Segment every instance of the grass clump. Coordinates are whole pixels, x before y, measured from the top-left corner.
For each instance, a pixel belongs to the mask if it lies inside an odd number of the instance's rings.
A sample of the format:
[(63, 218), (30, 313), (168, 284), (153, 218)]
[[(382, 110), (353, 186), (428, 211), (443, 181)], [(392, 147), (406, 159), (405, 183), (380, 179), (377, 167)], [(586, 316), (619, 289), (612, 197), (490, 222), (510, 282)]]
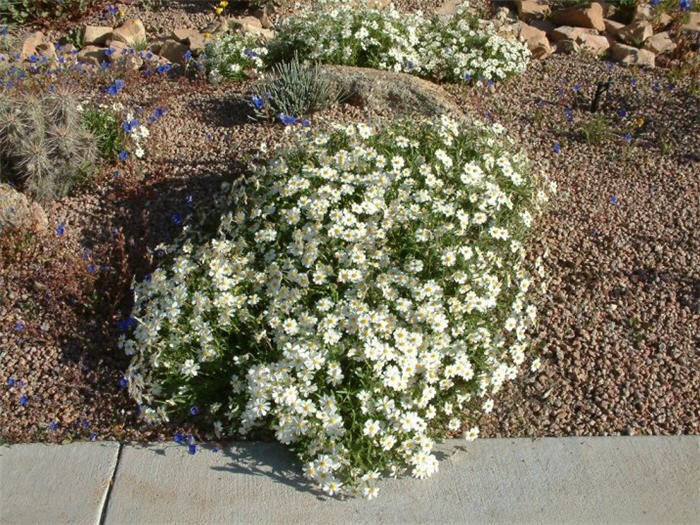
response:
[(60, 87), (53, 90), (37, 94), (20, 92), (11, 94), (7, 93), (0, 102), (0, 181), (9, 182), (21, 187), (38, 200), (49, 200), (65, 196), (72, 188), (88, 179), (94, 171), (98, 155), (98, 142), (84, 125), (77, 100), (69, 90)]
[(254, 85), (254, 94), (250, 103), (256, 118), (269, 120), (277, 118), (306, 116), (314, 112), (328, 108), (339, 99), (340, 95), (332, 82), (324, 76), (321, 67), (317, 64), (306, 64), (299, 61), (298, 56), (294, 55), (293, 59), (289, 62), (276, 65), (273, 69), (271, 75), (267, 75)]
[[(229, 208), (221, 216), (217, 234), (186, 238), (169, 250), (170, 263), (135, 285), (135, 306), (119, 345), (133, 358), (127, 372), (128, 388), (147, 423), (196, 417), (220, 437), (270, 432), (299, 455), (306, 478), (329, 494), (376, 495), (376, 477), (406, 471), (421, 479), (437, 471), (437, 460), (431, 452), (436, 438), (467, 427), (469, 440), (478, 436), (477, 418), (493, 409), (493, 397), (506, 381), (516, 377), (529, 352), (527, 330), (538, 318), (531, 294), (536, 287), (524, 251), (535, 215), (546, 200), (540, 175), (532, 173), (524, 156), (512, 152), (501, 126), (442, 120), (405, 120), (378, 131), (364, 124), (337, 125), (328, 131), (300, 132), (297, 146), (279, 151), (252, 179), (235, 182)], [(541, 259), (533, 267), (541, 275)]]

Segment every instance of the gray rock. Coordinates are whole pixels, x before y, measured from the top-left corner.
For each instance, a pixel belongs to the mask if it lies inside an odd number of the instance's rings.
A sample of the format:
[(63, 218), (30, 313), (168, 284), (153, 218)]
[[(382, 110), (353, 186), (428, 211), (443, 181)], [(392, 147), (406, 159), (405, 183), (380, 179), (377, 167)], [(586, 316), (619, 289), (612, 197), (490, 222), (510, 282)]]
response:
[(356, 105), (377, 110), (385, 110), (389, 109), (398, 111), (419, 113), (431, 116), (446, 113), (461, 115), (462, 111), (443, 88), (431, 82), (406, 74), (347, 66), (323, 66), (324, 72), (344, 95), (346, 102)]

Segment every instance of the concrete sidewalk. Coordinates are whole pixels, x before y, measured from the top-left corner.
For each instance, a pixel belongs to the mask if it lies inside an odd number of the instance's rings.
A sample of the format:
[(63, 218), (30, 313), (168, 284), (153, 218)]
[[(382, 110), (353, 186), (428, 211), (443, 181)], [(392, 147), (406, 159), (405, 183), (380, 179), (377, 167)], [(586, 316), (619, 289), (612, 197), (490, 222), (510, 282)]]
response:
[(698, 523), (700, 512), (700, 437), (628, 437), (516, 439), (483, 439), (469, 444), (452, 440), (440, 446), (440, 471), (429, 480), (400, 479), (381, 482), (379, 499), (338, 501), (320, 496), (307, 487), (290, 455), (279, 444), (235, 443), (216, 453), (202, 448), (195, 456), (188, 454), (187, 447), (171, 443), (143, 447), (110, 443), (78, 443), (64, 446), (26, 445), (0, 447), (0, 523), (9, 525), (69, 523), (90, 524), (192, 524), (403, 523)]

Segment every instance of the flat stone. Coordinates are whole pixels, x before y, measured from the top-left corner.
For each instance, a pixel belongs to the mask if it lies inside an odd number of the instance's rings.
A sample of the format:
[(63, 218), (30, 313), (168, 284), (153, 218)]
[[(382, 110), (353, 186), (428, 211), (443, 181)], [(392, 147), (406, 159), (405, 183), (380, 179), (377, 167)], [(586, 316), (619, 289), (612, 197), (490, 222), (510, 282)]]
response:
[(662, 32), (652, 36), (645, 41), (643, 48), (648, 50), (658, 55), (672, 51), (676, 48), (676, 44), (671, 40), (669, 32)]
[(616, 36), (618, 32), (625, 27), (625, 24), (612, 20), (608, 19), (604, 19), (605, 32), (611, 36)]
[(612, 60), (616, 61), (625, 65), (637, 65), (655, 68), (655, 54), (649, 50), (643, 49), (639, 49), (635, 47), (623, 44), (615, 41), (610, 48)]
[(418, 113), (430, 116), (448, 113), (461, 115), (462, 111), (448, 92), (438, 85), (412, 75), (359, 67), (322, 65), (324, 75), (328, 77), (346, 97), (346, 102), (361, 107), (379, 110), (384, 110), (388, 109), (400, 112)]
[(596, 35), (598, 34), (596, 30), (588, 28), (577, 27), (567, 26), (561, 26), (552, 31), (549, 37), (555, 42), (562, 40), (571, 40), (576, 41), (580, 35), (587, 34), (591, 34)]
[(83, 34), (83, 43), (87, 45), (104, 45), (111, 36), (113, 29), (111, 26), (98, 26), (86, 25)]
[(582, 34), (576, 39), (582, 51), (590, 53), (596, 56), (604, 54), (610, 47), (610, 42), (607, 36), (601, 35)]
[(603, 9), (600, 3), (594, 2), (588, 7), (574, 7), (558, 10), (553, 12), (550, 19), (554, 23), (560, 25), (591, 28), (601, 31), (605, 30), (603, 13)]
[(124, 447), (105, 514), (105, 525), (120, 525), (130, 523), (261, 523), (270, 524), (371, 523), (375, 524), (416, 523), (625, 523), (646, 524), (695, 522), (700, 509), (697, 494), (700, 478), (698, 463), (700, 440), (697, 436), (582, 437), (529, 439), (483, 439), (470, 443), (455, 439), (437, 447), (440, 471), (427, 480), (405, 478), (380, 480), (378, 500), (370, 502), (361, 499), (339, 500), (318, 495), (299, 474), (300, 468), (283, 446), (273, 443), (235, 443), (216, 453), (203, 449), (191, 456), (185, 447), (173, 443)]
[(84, 442), (61, 446), (40, 444), (17, 445), (0, 447), (0, 522), (4, 524), (40, 524), (53, 523), (98, 524), (117, 460), (119, 444), (110, 442), (102, 443)]

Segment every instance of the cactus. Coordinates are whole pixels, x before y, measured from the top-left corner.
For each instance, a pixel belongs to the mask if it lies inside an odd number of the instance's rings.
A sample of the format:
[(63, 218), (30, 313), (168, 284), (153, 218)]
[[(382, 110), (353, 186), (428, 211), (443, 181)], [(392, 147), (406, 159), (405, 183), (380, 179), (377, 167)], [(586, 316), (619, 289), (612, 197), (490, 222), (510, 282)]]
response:
[(23, 189), (38, 200), (48, 200), (63, 197), (76, 185), (92, 173), (98, 157), (97, 141), (83, 125), (78, 102), (71, 92), (63, 88), (58, 88), (52, 92), (32, 95), (22, 94), (5, 97), (0, 104), (0, 180), (9, 182)]

